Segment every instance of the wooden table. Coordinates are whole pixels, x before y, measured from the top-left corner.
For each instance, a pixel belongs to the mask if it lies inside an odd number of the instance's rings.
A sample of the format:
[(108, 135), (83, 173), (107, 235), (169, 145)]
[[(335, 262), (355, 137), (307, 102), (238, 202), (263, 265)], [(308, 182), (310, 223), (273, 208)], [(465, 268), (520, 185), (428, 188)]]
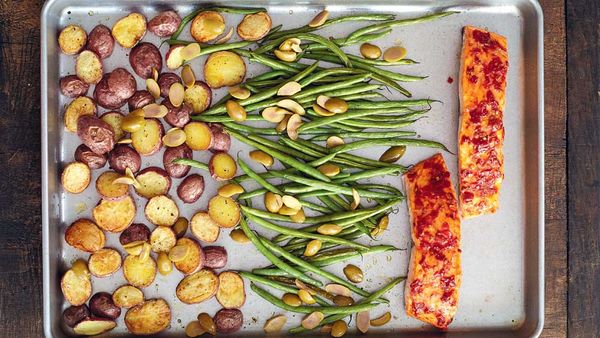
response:
[[(600, 192), (600, 119), (596, 116), (600, 111), (600, 40), (600, 4), (595, 0), (580, 1), (542, 0), (545, 18), (545, 52), (546, 214), (546, 325), (542, 337), (597, 337), (600, 330), (600, 237), (598, 233), (600, 218), (598, 199)], [(0, 5), (0, 170), (2, 174), (0, 206), (0, 330), (3, 337), (42, 337), (42, 296), (40, 180), (39, 19), (42, 1), (28, 0), (2, 0)]]

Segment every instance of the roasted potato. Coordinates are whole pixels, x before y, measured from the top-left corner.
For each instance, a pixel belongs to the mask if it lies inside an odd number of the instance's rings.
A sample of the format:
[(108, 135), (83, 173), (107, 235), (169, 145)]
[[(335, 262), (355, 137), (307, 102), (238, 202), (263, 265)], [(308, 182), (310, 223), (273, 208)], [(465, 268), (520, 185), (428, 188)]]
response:
[(119, 237), (119, 241), (121, 245), (125, 245), (134, 242), (141, 241), (145, 241), (143, 242), (149, 241), (151, 232), (147, 226), (143, 224), (138, 223), (134, 223), (122, 232)]
[(140, 170), (141, 164), (141, 157), (139, 153), (134, 149), (128, 146), (129, 145), (119, 144), (110, 152), (109, 151), (108, 160), (110, 168), (117, 172), (121, 174), (125, 174), (125, 169), (128, 168), (134, 173)]
[(74, 248), (91, 253), (95, 252), (103, 248), (106, 240), (103, 231), (94, 223), (90, 220), (86, 219), (78, 219), (67, 228), (65, 234), (65, 241)]
[(141, 13), (134, 12), (118, 20), (112, 28), (112, 35), (121, 46), (125, 48), (132, 48), (142, 39), (145, 34), (147, 26), (146, 19)]
[(214, 153), (219, 152), (228, 152), (230, 148), (231, 144), (231, 138), (229, 134), (225, 132), (220, 124), (208, 124), (212, 132), (213, 139), (210, 151)]
[(173, 160), (180, 158), (192, 159), (193, 155), (192, 151), (186, 144), (179, 145), (181, 146), (166, 149), (163, 155), (163, 165), (165, 169), (170, 176), (174, 178), (181, 178), (185, 176), (190, 171), (190, 166), (186, 165), (172, 163)]
[(79, 96), (84, 96), (88, 93), (89, 85), (80, 79), (75, 75), (69, 75), (61, 78), (59, 84), (61, 92), (63, 95), (71, 98), (75, 98)]
[(171, 310), (167, 302), (162, 299), (151, 299), (135, 306), (127, 311), (124, 321), (130, 333), (137, 335), (151, 335), (159, 333), (169, 327), (171, 320)]
[(181, 280), (176, 289), (176, 295), (181, 301), (187, 304), (196, 304), (207, 300), (214, 296), (218, 290), (219, 280), (213, 271), (209, 269), (201, 269), (201, 270), (190, 275)]
[(91, 295), (92, 289), (91, 281), (89, 277), (85, 277), (78, 275), (70, 268), (63, 276), (61, 280), (61, 288), (64, 298), (72, 305), (76, 306), (83, 305), (88, 300)]
[[(89, 270), (91, 274), (97, 277), (106, 277), (111, 275), (120, 269), (122, 262), (121, 256), (117, 250), (104, 248), (97, 251), (91, 254), (89, 260), (88, 264)], [(97, 315), (99, 314), (93, 313)]]
[(272, 22), (270, 16), (265, 12), (257, 12), (259, 13), (249, 14), (245, 15), (243, 19), (237, 27), (237, 32), (240, 37), (244, 40), (249, 41), (256, 41), (261, 39), (268, 34), (272, 26)]
[(65, 110), (64, 115), (64, 121), (65, 127), (68, 131), (73, 132), (77, 132), (77, 127), (78, 119), (82, 116), (86, 115), (90, 115), (95, 116), (97, 110), (95, 102), (91, 99), (85, 96), (79, 96), (69, 103)]
[(171, 179), (166, 171), (161, 168), (157, 167), (148, 167), (143, 170), (137, 174), (136, 178), (139, 184), (136, 188), (136, 192), (142, 197), (149, 199), (156, 196), (160, 195), (164, 195), (168, 193), (171, 185)]
[(90, 317), (78, 323), (73, 329), (75, 334), (85, 336), (92, 336), (107, 332), (113, 329), (117, 326), (116, 322), (108, 318)]
[(182, 55), (181, 57), (181, 52), (185, 46), (183, 45), (171, 45), (165, 56), (165, 59), (167, 67), (168, 68), (172, 70), (176, 69), (182, 66), (183, 62), (184, 61)]
[(151, 32), (159, 37), (166, 37), (174, 34), (177, 30), (181, 22), (181, 18), (176, 12), (172, 10), (168, 10), (160, 13), (149, 21), (147, 29)]
[(240, 330), (243, 324), (243, 315), (241, 311), (237, 309), (222, 309), (217, 312), (213, 318), (216, 326), (217, 332), (223, 334), (228, 334), (236, 332)]
[(190, 32), (193, 38), (200, 43), (204, 43), (213, 40), (223, 33), (225, 29), (225, 22), (223, 17), (220, 13), (213, 11), (202, 11), (194, 18), (190, 26)]
[(213, 269), (220, 269), (226, 266), (228, 258), (227, 252), (225, 248), (221, 246), (208, 246), (203, 248), (205, 256), (205, 264), (204, 262), (205, 267)]
[(173, 105), (168, 99), (164, 99), (161, 104), (167, 107), (168, 111), (167, 115), (162, 119), (166, 122), (173, 127), (177, 127), (182, 128), (190, 121), (190, 116), (193, 111), (192, 107), (188, 104), (184, 103), (178, 107), (173, 106)]
[(96, 86), (94, 90), (94, 97), (99, 105), (107, 109), (117, 109), (123, 106), (127, 101), (136, 92), (136, 82), (134, 77), (126, 70), (122, 68), (117, 68), (110, 73), (105, 75), (102, 79)]
[(178, 246), (182, 245), (190, 247), (188, 253), (184, 260), (179, 262), (174, 262), (175, 267), (181, 272), (186, 275), (188, 275), (202, 268), (204, 263), (205, 258), (203, 251), (201, 247), (195, 240), (188, 238), (183, 237), (177, 240), (176, 245)]
[(195, 121), (187, 124), (183, 129), (186, 135), (185, 143), (193, 150), (206, 150), (210, 148), (212, 144), (212, 131), (206, 123), (202, 122)]
[(201, 113), (209, 107), (211, 103), (212, 97), (212, 91), (206, 83), (202, 81), (196, 81), (194, 85), (189, 87), (185, 89), (184, 100), (185, 103), (192, 107), (193, 113), (197, 114)]
[(89, 302), (89, 305), (91, 313), (99, 317), (112, 319), (116, 319), (120, 316), (121, 310), (117, 305), (113, 302), (111, 294), (106, 292), (98, 292), (92, 296)]
[(93, 28), (88, 37), (87, 45), (87, 49), (97, 54), (101, 59), (105, 59), (112, 55), (113, 50), (115, 42), (112, 36), (109, 28), (103, 25), (98, 25)]
[(149, 156), (159, 151), (162, 145), (162, 138), (164, 134), (164, 128), (162, 124), (159, 120), (152, 118), (147, 118), (144, 126), (141, 130), (131, 133), (132, 145), (135, 150), (137, 150), (140, 155), (145, 156)]
[(121, 125), (122, 121), (124, 117), (120, 112), (115, 111), (111, 111), (103, 114), (100, 118), (103, 121), (107, 123), (111, 126), (114, 133), (114, 138), (116, 143), (125, 136), (125, 131), (122, 130)]
[(64, 54), (70, 55), (74, 55), (78, 53), (82, 50), (86, 43), (87, 38), (87, 34), (83, 28), (77, 25), (69, 25), (60, 32), (58, 40), (59, 46), (61, 50)]
[(165, 195), (161, 195), (150, 198), (146, 205), (145, 210), (145, 214), (147, 219), (152, 223), (158, 226), (172, 226), (176, 221), (179, 216), (179, 210), (177, 206), (173, 200)]
[(213, 154), (213, 155), (209, 161), (209, 170), (212, 177), (216, 180), (228, 180), (234, 177), (236, 173), (237, 169), (237, 165), (235, 161), (228, 153), (222, 152), (218, 152)]
[(152, 103), (156, 103), (154, 98), (150, 92), (146, 90), (137, 90), (128, 100), (128, 107), (130, 112), (131, 112), (137, 109), (142, 108), (147, 105)]
[(74, 156), (75, 160), (82, 163), (86, 164), (90, 169), (98, 169), (104, 167), (107, 161), (107, 155), (105, 154), (100, 155), (95, 153), (85, 145), (81, 144), (76, 148)]
[(96, 101), (102, 107), (108, 109), (118, 109), (126, 103), (117, 96), (109, 89), (108, 82), (108, 74), (105, 74), (100, 82), (96, 85), (94, 89), (93, 96)]
[(69, 327), (73, 328), (80, 322), (90, 317), (90, 312), (88, 307), (84, 304), (77, 306), (71, 306), (63, 311), (62, 318), (63, 323)]
[[(169, 72), (164, 72), (166, 73), (161, 73), (159, 77), (157, 82), (159, 86), (160, 90), (160, 96), (164, 98), (167, 98), (169, 94), (169, 90), (172, 84), (177, 83), (182, 83), (181, 79), (177, 74)], [(164, 100), (167, 101), (169, 100)]]
[(229, 51), (221, 51), (210, 54), (204, 65), (204, 74), (206, 83), (212, 88), (220, 88), (224, 86), (234, 86), (240, 84), (243, 80), (246, 74), (246, 66), (242, 58), (236, 53)]
[(105, 231), (114, 232), (120, 232), (126, 229), (132, 222), (135, 216), (136, 208), (134, 201), (130, 196), (127, 196), (122, 199), (117, 201), (113, 201), (101, 200), (99, 204), (93, 209), (92, 214), (94, 219), (99, 227)]
[(239, 206), (232, 198), (228, 197), (224, 197), (217, 195), (212, 198), (209, 202), (208, 209), (208, 213), (211, 219), (212, 219), (218, 224), (222, 227), (226, 228), (230, 228), (235, 226), (239, 223), (240, 217), (240, 210)]
[(96, 189), (99, 194), (103, 199), (113, 201), (117, 201), (122, 199), (128, 196), (129, 191), (129, 187), (127, 184), (115, 183), (113, 181), (122, 176), (114, 171), (107, 171), (98, 176), (96, 183)]
[(149, 286), (155, 279), (157, 267), (153, 257), (140, 258), (140, 256), (128, 255), (123, 262), (123, 274), (128, 283), (136, 287), (141, 288)]
[(91, 179), (91, 171), (89, 167), (84, 163), (80, 162), (70, 162), (64, 169), (61, 176), (61, 182), (64, 189), (68, 192), (73, 194), (77, 194), (83, 192), (87, 187)]
[[(218, 239), (220, 231), (220, 226), (213, 220), (210, 217), (206, 212), (198, 212), (191, 218), (190, 222), (190, 226), (191, 230), (195, 237), (202, 241), (210, 243), (214, 242)], [(206, 254), (205, 257), (206, 260)]]
[(143, 42), (133, 48), (129, 54), (129, 61), (132, 68), (137, 75), (144, 79), (151, 78), (153, 74), (153, 69), (160, 72), (162, 68), (162, 57), (158, 48), (153, 43)]
[(133, 286), (129, 285), (124, 285), (115, 290), (112, 296), (113, 303), (117, 306), (123, 308), (130, 308), (143, 302), (144, 300), (144, 296), (141, 290)]
[(111, 126), (95, 116), (89, 115), (83, 115), (77, 121), (77, 134), (83, 143), (87, 146), (94, 152), (98, 154), (103, 154), (108, 152), (113, 149), (115, 144), (114, 137), (114, 132)]
[(204, 180), (202, 176), (197, 174), (193, 174), (186, 177), (179, 185), (177, 189), (177, 194), (180, 199), (185, 203), (193, 203), (197, 201), (202, 195), (204, 190)]
[(150, 239), (150, 243), (153, 251), (157, 253), (165, 252), (169, 252), (169, 250), (175, 246), (177, 240), (175, 234), (171, 228), (167, 226), (157, 226), (152, 232)]
[(99, 56), (93, 52), (88, 50), (85, 50), (78, 55), (76, 59), (76, 63), (75, 68), (77, 77), (87, 84), (97, 84), (102, 79), (103, 73), (103, 67), (102, 62)]
[(226, 309), (235, 308), (240, 308), (245, 302), (246, 297), (244, 283), (243, 279), (236, 273), (231, 271), (226, 271), (219, 274), (219, 287), (216, 296), (219, 303)]

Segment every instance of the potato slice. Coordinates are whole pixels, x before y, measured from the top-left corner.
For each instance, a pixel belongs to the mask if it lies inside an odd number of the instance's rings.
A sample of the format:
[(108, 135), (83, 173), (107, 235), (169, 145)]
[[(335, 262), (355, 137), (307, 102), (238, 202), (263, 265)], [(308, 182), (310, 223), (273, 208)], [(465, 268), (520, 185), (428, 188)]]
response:
[(177, 240), (174, 231), (169, 227), (163, 226), (159, 226), (154, 229), (150, 237), (150, 243), (153, 251), (157, 253), (165, 252), (169, 252), (169, 250), (175, 246)]
[(70, 162), (65, 168), (62, 173), (61, 178), (61, 182), (63, 187), (66, 191), (70, 193), (77, 194), (83, 192), (87, 187), (91, 179), (91, 171), (89, 167), (85, 164), (80, 162)]
[(150, 335), (159, 333), (169, 327), (171, 320), (171, 310), (167, 302), (162, 299), (150, 299), (128, 310), (125, 316), (124, 321), (128, 329), (132, 334), (139, 335)]
[(112, 128), (114, 133), (114, 137), (115, 141), (119, 141), (121, 139), (125, 136), (125, 131), (121, 128), (121, 124), (124, 116), (119, 112), (115, 111), (111, 111), (104, 114), (99, 118), (109, 124)]
[(146, 19), (142, 14), (134, 12), (118, 20), (112, 28), (112, 34), (116, 41), (124, 48), (132, 48), (140, 41), (145, 34), (147, 26)]
[(226, 228), (230, 228), (235, 226), (239, 223), (240, 217), (240, 209), (238, 205), (232, 198), (219, 196), (218, 195), (209, 200), (208, 213), (213, 220), (222, 227)]
[(202, 268), (205, 260), (204, 253), (201, 247), (195, 240), (188, 238), (184, 238), (177, 239), (176, 245), (180, 247), (180, 245), (189, 247), (188, 253), (183, 261), (178, 262), (174, 262), (175, 267), (181, 272), (186, 275), (188, 275)]
[(151, 198), (146, 205), (145, 210), (145, 214), (147, 219), (152, 223), (158, 226), (172, 226), (176, 221), (179, 216), (179, 210), (177, 206), (174, 201), (165, 195), (160, 195)]
[(207, 269), (203, 269), (184, 278), (178, 285), (176, 289), (176, 296), (183, 302), (189, 304), (194, 304), (202, 302), (211, 298), (218, 291), (219, 279), (212, 270)]
[(229, 51), (220, 51), (214, 53), (209, 56), (204, 65), (204, 72), (206, 83), (212, 88), (219, 88), (225, 86), (233, 86), (241, 83), (246, 75), (246, 66), (242, 58), (236, 53)]
[(77, 77), (83, 81), (88, 84), (97, 84), (102, 79), (103, 73), (103, 67), (102, 62), (99, 56), (91, 51), (85, 50), (77, 56), (75, 68)]
[(61, 280), (61, 289), (63, 294), (65, 298), (71, 305), (78, 306), (84, 304), (90, 298), (92, 291), (92, 287), (90, 278), (85, 277), (78, 275), (72, 270), (70, 268), (63, 276)]
[(60, 32), (58, 40), (59, 46), (61, 50), (64, 54), (70, 55), (74, 55), (78, 53), (83, 49), (86, 44), (87, 38), (87, 34), (83, 28), (77, 25), (68, 25)]
[(93, 209), (92, 214), (94, 219), (99, 227), (104, 230), (111, 232), (120, 232), (127, 228), (132, 222), (136, 213), (136, 207), (134, 201), (130, 196), (128, 196), (118, 201), (111, 201), (103, 200)]
[(197, 212), (192, 218), (190, 222), (191, 230), (194, 235), (200, 240), (205, 242), (212, 243), (218, 239), (220, 231), (220, 226), (215, 221), (214, 222), (206, 212)]
[(233, 308), (240, 308), (245, 302), (246, 297), (244, 283), (243, 279), (236, 273), (231, 271), (226, 271), (219, 274), (219, 287), (216, 296), (217, 300), (223, 307), (228, 309)]
[(90, 256), (88, 264), (89, 271), (96, 277), (105, 277), (109, 276), (120, 269), (122, 263), (122, 259), (120, 253), (116, 250), (106, 248), (108, 249), (102, 249), (95, 252)]
[(130, 285), (141, 288), (149, 286), (155, 279), (157, 267), (153, 258), (151, 257), (143, 259), (138, 256), (128, 255), (123, 262), (123, 274)]
[(201, 151), (206, 150), (210, 148), (212, 144), (212, 134), (211, 130), (206, 123), (202, 122), (190, 122), (183, 129), (185, 133), (186, 137), (185, 143), (193, 150)]
[(144, 300), (144, 296), (141, 290), (133, 286), (129, 285), (124, 285), (115, 290), (112, 296), (113, 301), (118, 307), (125, 308), (130, 308), (143, 302)]
[(113, 183), (116, 179), (121, 177), (120, 174), (113, 171), (106, 171), (99, 176), (96, 181), (96, 189), (103, 199), (117, 201), (127, 196), (129, 191), (129, 185), (117, 183)]
[(213, 178), (217, 180), (228, 180), (234, 177), (236, 173), (237, 169), (237, 165), (234, 159), (228, 153), (222, 152), (216, 152), (211, 158), (209, 162), (209, 170)]
[(166, 194), (169, 190), (171, 185), (171, 179), (168, 174), (164, 169), (157, 167), (148, 167), (140, 172), (136, 177), (139, 185), (135, 187), (137, 193), (142, 197), (149, 199), (153, 197)]
[(269, 15), (265, 12), (259, 12), (257, 13), (245, 15), (243, 19), (237, 27), (237, 32), (240, 37), (244, 40), (249, 41), (256, 41), (261, 39), (268, 34), (272, 26), (272, 21)]
[(223, 33), (225, 29), (225, 22), (223, 17), (220, 13), (213, 11), (202, 11), (194, 18), (190, 26), (190, 32), (193, 38), (197, 41), (202, 43), (207, 42), (213, 40)]
[(78, 219), (67, 228), (65, 234), (65, 241), (70, 245), (79, 250), (91, 253), (95, 252), (103, 248), (106, 240), (104, 232), (94, 223), (90, 220), (86, 219)]
[(73, 328), (74, 332), (78, 335), (89, 336), (97, 335), (114, 329), (118, 325), (115, 321), (110, 319), (97, 317), (91, 317), (80, 322)]
[(184, 102), (191, 107), (192, 107), (193, 113), (198, 114), (204, 111), (210, 106), (212, 98), (212, 91), (206, 83), (202, 81), (196, 81), (193, 85), (186, 88), (184, 94)]
[(86, 115), (96, 115), (97, 110), (96, 105), (94, 101), (88, 97), (84, 96), (80, 96), (73, 100), (69, 104), (65, 110), (64, 115), (64, 120), (65, 128), (70, 132), (77, 132), (77, 121), (81, 116)]
[(158, 120), (151, 118), (145, 120), (145, 126), (138, 131), (131, 133), (132, 145), (139, 154), (143, 156), (149, 156), (159, 151), (162, 145), (162, 138), (164, 134), (164, 128)]

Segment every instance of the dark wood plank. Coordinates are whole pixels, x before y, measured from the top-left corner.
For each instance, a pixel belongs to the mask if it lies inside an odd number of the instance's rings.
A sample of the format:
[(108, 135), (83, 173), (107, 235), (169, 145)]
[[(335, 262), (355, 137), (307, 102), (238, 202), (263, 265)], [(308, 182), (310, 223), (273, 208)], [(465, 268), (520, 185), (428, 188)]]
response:
[(584, 0), (578, 1), (568, 0), (566, 8), (567, 27), (568, 101), (568, 176), (569, 184), (568, 193), (569, 271), (568, 332), (570, 337), (597, 337), (600, 330), (600, 304), (597, 300), (597, 296), (600, 291), (600, 239), (598, 232), (600, 221), (600, 207), (598, 203), (600, 192), (600, 121), (599, 117), (600, 107), (600, 28), (598, 24), (600, 18), (600, 2), (593, 0)]

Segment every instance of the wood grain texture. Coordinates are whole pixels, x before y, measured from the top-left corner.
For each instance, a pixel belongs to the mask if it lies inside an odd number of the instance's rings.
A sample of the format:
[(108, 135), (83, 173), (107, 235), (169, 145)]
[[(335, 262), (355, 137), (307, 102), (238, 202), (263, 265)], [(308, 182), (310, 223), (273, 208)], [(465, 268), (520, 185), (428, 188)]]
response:
[(600, 237), (598, 233), (600, 221), (600, 207), (598, 203), (600, 192), (600, 100), (600, 12), (600, 4), (597, 0), (577, 1), (568, 0), (566, 5), (567, 31), (568, 101), (568, 169), (569, 181), (568, 196), (569, 220), (568, 225), (569, 247), (568, 253), (569, 261), (568, 314), (569, 318), (568, 333), (570, 337), (597, 337), (600, 333), (600, 302), (597, 297), (600, 290)]

